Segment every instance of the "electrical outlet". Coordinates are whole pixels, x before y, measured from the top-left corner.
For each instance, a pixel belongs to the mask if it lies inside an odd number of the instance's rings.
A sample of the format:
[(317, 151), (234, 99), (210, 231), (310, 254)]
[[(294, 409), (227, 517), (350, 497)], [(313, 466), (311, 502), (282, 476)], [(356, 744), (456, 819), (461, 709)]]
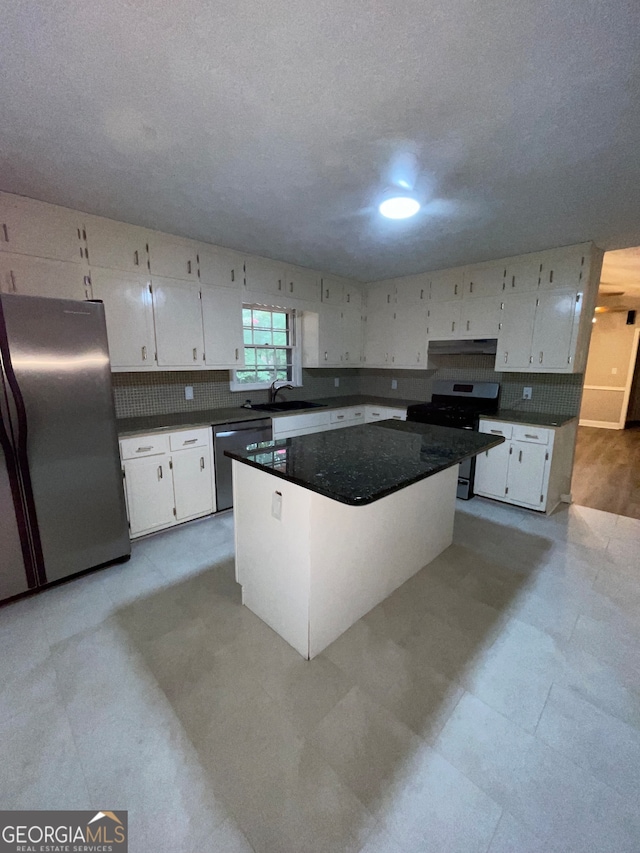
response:
[(338, 378), (334, 378), (334, 387), (337, 388), (338, 388), (340, 383), (340, 379)]
[(522, 399), (525, 400), (531, 400), (532, 398), (532, 387), (525, 387), (523, 388), (523, 392)]
[(194, 391), (193, 386), (185, 386), (185, 400), (191, 400), (191, 402), (194, 398)]
[(396, 379), (392, 379), (391, 382), (391, 389), (393, 390), (397, 390), (398, 384), (397, 380)]
[(611, 369), (611, 373), (615, 375), (618, 371), (617, 367), (612, 367)]

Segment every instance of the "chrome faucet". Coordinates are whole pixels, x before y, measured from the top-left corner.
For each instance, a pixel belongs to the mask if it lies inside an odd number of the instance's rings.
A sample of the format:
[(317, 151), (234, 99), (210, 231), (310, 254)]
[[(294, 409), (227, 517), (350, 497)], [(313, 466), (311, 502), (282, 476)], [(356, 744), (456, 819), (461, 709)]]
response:
[(294, 389), (294, 386), (290, 384), (286, 384), (276, 387), (276, 382), (279, 380), (274, 380), (270, 387), (269, 392), (269, 397), (268, 402), (273, 404), (276, 400), (276, 397), (279, 391), (286, 389)]

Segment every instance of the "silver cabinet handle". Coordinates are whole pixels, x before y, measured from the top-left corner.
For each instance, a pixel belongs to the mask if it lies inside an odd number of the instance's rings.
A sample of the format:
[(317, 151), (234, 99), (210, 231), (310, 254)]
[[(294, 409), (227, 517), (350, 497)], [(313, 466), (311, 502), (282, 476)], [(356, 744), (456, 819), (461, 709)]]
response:
[(290, 293), (293, 293), (294, 287), (294, 283), (292, 282), (290, 282), (289, 287)]
[(192, 444), (197, 443), (198, 438), (192, 438), (194, 439), (186, 440), (183, 442), (183, 446), (189, 445)]
[(379, 417), (380, 415), (380, 413), (378, 412), (372, 412), (371, 415), (375, 417)]
[(158, 480), (161, 480), (163, 477), (163, 472), (161, 464), (159, 467), (158, 465)]
[(327, 361), (328, 359), (328, 353), (326, 350), (324, 353), (324, 360)]
[(420, 299), (422, 300), (424, 297), (424, 289), (421, 289), (420, 294)]
[(525, 437), (528, 438), (534, 439), (538, 439), (540, 437), (537, 435), (529, 434), (525, 434)]
[(239, 358), (239, 350), (237, 347), (235, 350), (235, 356), (236, 362)]
[(326, 301), (329, 297), (329, 288), (325, 289), (325, 299)]
[(146, 346), (142, 346), (141, 350), (142, 354), (142, 358), (143, 360), (147, 360), (147, 348)]
[(197, 348), (193, 348), (193, 360), (196, 361), (197, 361)]
[(201, 457), (200, 460), (200, 469), (202, 472), (205, 468), (205, 462), (204, 457)]
[(136, 453), (147, 452), (151, 451), (153, 448), (152, 446), (149, 446), (145, 447), (141, 447), (137, 448)]
[(541, 351), (539, 355), (539, 363), (541, 363), (542, 365), (543, 359), (543, 352)]
[(17, 293), (17, 289), (15, 275), (13, 270), (10, 271), (11, 289), (13, 293)]
[(505, 351), (504, 356), (504, 363), (507, 363), (508, 357), (508, 352)]
[(457, 295), (458, 291), (458, 287), (457, 283), (454, 287), (454, 295)]
[(466, 330), (469, 331), (470, 329), (470, 320), (467, 320), (466, 323)]
[(139, 257), (138, 250), (135, 250), (134, 253), (134, 265), (139, 266)]
[(278, 280), (278, 289), (281, 290), (282, 290), (282, 281), (280, 280)]
[(452, 326), (451, 331), (453, 332), (455, 329), (455, 321), (452, 321)]
[(188, 260), (187, 263), (187, 273), (190, 274), (191, 274), (192, 270), (192, 264), (191, 260)]
[(7, 224), (3, 222), (2, 229), (4, 240), (5, 242), (9, 242), (9, 237)]
[(470, 282), (470, 293), (474, 292), (473, 291), (473, 282)]
[(502, 430), (495, 429), (491, 429), (490, 432), (494, 434), (504, 435)]
[(344, 419), (345, 416), (343, 415), (339, 415), (335, 417), (337, 418), (335, 419), (339, 420)]
[(345, 360), (348, 361), (349, 359), (349, 354), (348, 350), (345, 354)]
[(347, 293), (347, 296), (346, 301), (348, 305), (350, 302), (350, 293)]
[(519, 452), (519, 462), (522, 462), (523, 451), (521, 449)]

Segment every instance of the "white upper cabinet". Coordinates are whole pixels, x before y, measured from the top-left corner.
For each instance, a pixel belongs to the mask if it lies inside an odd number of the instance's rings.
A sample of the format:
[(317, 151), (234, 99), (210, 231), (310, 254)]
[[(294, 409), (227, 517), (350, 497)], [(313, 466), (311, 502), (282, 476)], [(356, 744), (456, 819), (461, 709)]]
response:
[(583, 295), (571, 288), (539, 293), (532, 344), (532, 366), (542, 370), (559, 369), (566, 369), (571, 362), (572, 335), (576, 311), (579, 307)]
[(427, 342), (427, 312), (426, 307), (422, 310), (417, 306), (397, 305), (394, 310), (393, 339), (391, 363), (397, 367), (420, 368), (426, 366)]
[(153, 301), (153, 309), (155, 321), (158, 366), (175, 369), (198, 368), (203, 367), (204, 357), (203, 329), (200, 290), (199, 284), (155, 277), (152, 279)]
[(246, 290), (255, 293), (261, 293), (280, 296), (284, 298), (286, 294), (285, 283), (286, 273), (285, 264), (280, 262), (255, 256), (245, 256), (245, 280)]
[(91, 266), (121, 270), (146, 275), (148, 271), (148, 261), (147, 240), (150, 232), (145, 229), (135, 226), (100, 217), (86, 216), (87, 243), (89, 252), (89, 259)]
[(32, 257), (17, 254), (3, 253), (0, 257), (0, 291), (4, 293), (14, 293), (23, 295), (80, 300), (92, 298), (90, 280), (87, 269), (79, 264)]
[(344, 289), (344, 285), (341, 280), (330, 276), (323, 276), (320, 281), (321, 287), (321, 302), (333, 305), (340, 305), (343, 303)]
[(504, 294), (530, 292), (538, 289), (540, 280), (542, 259), (543, 252), (527, 255), (505, 260), (503, 287)]
[(351, 282), (343, 284), (343, 304), (352, 308), (362, 309), (363, 303), (363, 294), (362, 289), (358, 284)]
[(0, 251), (65, 261), (87, 265), (87, 244), (84, 220), (84, 214), (60, 207), (4, 194), (0, 194)]
[(461, 337), (461, 317), (462, 307), (460, 301), (452, 301), (448, 302), (439, 302), (431, 303), (428, 308), (427, 321), (427, 335), (430, 340), (455, 339)]
[(149, 231), (147, 243), (149, 248), (149, 268), (152, 275), (188, 281), (198, 281), (198, 266), (196, 244), (179, 238), (171, 237), (159, 232)]
[(426, 313), (427, 302), (429, 301), (430, 283), (428, 276), (424, 275), (412, 276), (396, 280), (395, 294), (395, 302), (398, 307), (414, 307), (419, 310), (423, 309)]
[(540, 274), (540, 289), (583, 288), (589, 274), (589, 246), (580, 245), (556, 249), (541, 253)]
[(343, 362), (344, 366), (359, 366), (362, 360), (363, 350), (363, 327), (362, 310), (360, 306), (344, 305), (341, 312), (342, 345), (344, 354)]
[(386, 281), (369, 285), (366, 290), (366, 319), (364, 329), (364, 363), (368, 366), (386, 366), (391, 364), (391, 351), (393, 344), (391, 336), (393, 325), (393, 315), (395, 304), (395, 281)]
[(222, 249), (204, 244), (199, 244), (197, 253), (199, 259), (200, 281), (204, 284), (237, 289), (239, 293), (244, 283), (244, 256), (231, 250)]
[(464, 298), (478, 298), (495, 297), (502, 294), (506, 271), (504, 266), (499, 262), (490, 262), (467, 267), (464, 272), (464, 285), (463, 292)]
[(504, 300), (503, 305), (501, 324), (498, 341), (495, 366), (497, 370), (523, 370), (528, 369), (531, 361), (531, 351), (538, 298), (536, 293), (512, 294)]
[(153, 309), (148, 277), (143, 275), (119, 271), (96, 268), (92, 270), (91, 282), (93, 298), (101, 300), (104, 304), (112, 370), (117, 371), (135, 371), (155, 369), (155, 339)]
[(501, 318), (501, 299), (494, 297), (486, 297), (475, 299), (463, 300), (460, 304), (461, 312), (459, 329), (461, 337), (488, 338), (497, 338), (499, 333)]
[(440, 302), (446, 302), (461, 298), (464, 290), (464, 274), (465, 268), (460, 267), (433, 272), (430, 275), (430, 297), (431, 301)]
[(211, 368), (235, 368), (244, 366), (244, 356), (241, 291), (228, 288), (201, 285), (202, 307), (202, 318), (204, 337), (205, 364)]
[(299, 267), (291, 266), (286, 266), (284, 270), (284, 282), (285, 292), (288, 297), (312, 303), (319, 303), (320, 295), (318, 275), (314, 271)]

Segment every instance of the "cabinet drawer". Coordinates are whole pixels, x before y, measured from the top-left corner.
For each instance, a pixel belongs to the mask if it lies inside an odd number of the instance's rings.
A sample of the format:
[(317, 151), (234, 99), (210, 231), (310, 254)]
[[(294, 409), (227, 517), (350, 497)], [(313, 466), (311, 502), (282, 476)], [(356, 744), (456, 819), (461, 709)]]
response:
[(169, 438), (171, 451), (177, 451), (190, 448), (209, 445), (211, 434), (211, 428), (199, 428), (201, 429), (186, 430), (170, 434)]
[(120, 440), (120, 446), (122, 458), (124, 460), (169, 453), (170, 448), (169, 435), (165, 433), (157, 435), (145, 435)]
[(330, 417), (329, 412), (316, 413), (312, 413), (281, 417), (279, 416), (272, 418), (273, 430), (274, 437), (278, 437), (284, 433), (289, 433), (294, 430), (305, 429), (311, 427), (315, 428), (329, 425), (330, 421)]
[(549, 443), (549, 438), (550, 430), (537, 428), (532, 426), (514, 425), (513, 428), (513, 438), (514, 440), (545, 445)]
[(479, 432), (484, 433), (503, 436), (506, 440), (512, 438), (513, 428), (513, 424), (493, 421), (480, 420), (479, 425)]
[(353, 419), (355, 410), (347, 409), (343, 409), (330, 412), (330, 424), (338, 424), (347, 422)]

